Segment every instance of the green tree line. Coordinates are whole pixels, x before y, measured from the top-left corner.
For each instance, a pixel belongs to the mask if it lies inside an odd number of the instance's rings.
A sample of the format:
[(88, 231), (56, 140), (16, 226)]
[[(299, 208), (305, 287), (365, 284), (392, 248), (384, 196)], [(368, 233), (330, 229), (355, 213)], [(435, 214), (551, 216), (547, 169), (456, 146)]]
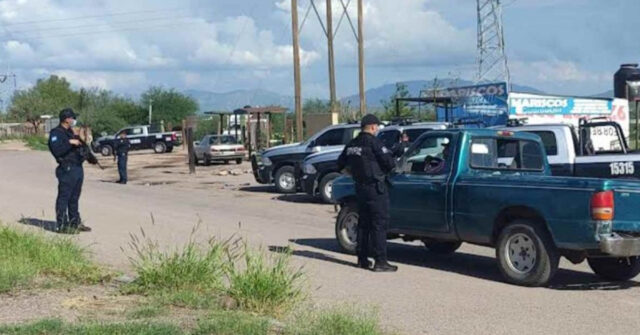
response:
[(47, 78), (39, 79), (33, 87), (17, 91), (13, 96), (8, 111), (9, 118), (19, 121), (29, 122), (37, 129), (44, 120), (40, 116), (47, 115), (57, 118), (58, 112), (65, 107), (72, 107), (79, 116), (79, 122), (91, 127), (96, 134), (104, 132), (111, 134), (123, 127), (134, 124), (148, 124), (148, 106), (151, 101), (153, 107), (152, 124), (158, 124), (162, 121), (167, 125), (178, 126), (188, 116), (193, 115), (198, 111), (198, 103), (192, 98), (174, 90), (160, 87), (151, 87), (142, 93), (138, 101), (131, 98), (122, 96), (108, 90), (95, 88), (81, 88), (76, 90), (71, 87), (71, 83), (63, 77), (53, 75)]

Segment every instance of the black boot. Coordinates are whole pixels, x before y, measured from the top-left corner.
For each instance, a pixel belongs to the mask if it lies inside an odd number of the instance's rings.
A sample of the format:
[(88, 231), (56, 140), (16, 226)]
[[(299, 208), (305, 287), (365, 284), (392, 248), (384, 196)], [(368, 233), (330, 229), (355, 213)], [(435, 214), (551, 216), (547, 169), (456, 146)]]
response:
[(365, 258), (366, 259), (359, 259), (357, 262), (357, 267), (364, 269), (371, 269), (372, 263), (372, 262)]
[(386, 260), (384, 261), (376, 261), (375, 265), (372, 270), (372, 271), (377, 272), (396, 272), (398, 268), (399, 267), (389, 264)]

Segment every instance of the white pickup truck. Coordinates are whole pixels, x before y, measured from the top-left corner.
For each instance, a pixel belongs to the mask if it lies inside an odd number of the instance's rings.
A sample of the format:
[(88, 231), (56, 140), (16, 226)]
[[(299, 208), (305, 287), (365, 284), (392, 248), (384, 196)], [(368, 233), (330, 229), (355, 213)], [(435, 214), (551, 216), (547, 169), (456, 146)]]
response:
[(582, 120), (577, 130), (573, 126), (566, 124), (541, 124), (531, 125), (514, 123), (504, 129), (529, 132), (540, 136), (544, 144), (548, 159), (553, 175), (610, 178), (640, 178), (640, 153), (630, 151), (622, 129), (618, 123), (607, 121), (586, 121)]

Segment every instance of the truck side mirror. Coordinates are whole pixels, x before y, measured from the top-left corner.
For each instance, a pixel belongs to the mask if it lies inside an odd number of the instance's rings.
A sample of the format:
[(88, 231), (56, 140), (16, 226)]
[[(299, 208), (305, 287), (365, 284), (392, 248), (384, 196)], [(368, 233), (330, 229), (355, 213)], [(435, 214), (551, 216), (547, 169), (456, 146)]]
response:
[(193, 146), (199, 146), (200, 144), (200, 142), (198, 141), (194, 141)]

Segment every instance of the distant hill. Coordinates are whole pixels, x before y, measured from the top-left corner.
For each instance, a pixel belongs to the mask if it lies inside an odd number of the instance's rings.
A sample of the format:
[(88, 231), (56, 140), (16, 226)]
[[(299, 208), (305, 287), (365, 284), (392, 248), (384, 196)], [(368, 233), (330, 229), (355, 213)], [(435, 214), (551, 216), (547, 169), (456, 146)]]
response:
[(188, 90), (183, 93), (195, 99), (199, 104), (201, 113), (213, 110), (225, 110), (229, 111), (249, 105), (254, 106), (261, 106), (278, 105), (289, 108), (293, 108), (293, 97), (272, 92), (265, 90), (255, 89), (257, 90), (238, 90), (224, 93), (220, 93), (198, 90)]
[[(366, 91), (366, 95), (367, 105), (371, 107), (382, 107), (381, 100), (386, 100), (395, 93), (396, 87), (396, 83), (390, 83)], [(405, 81), (404, 84), (406, 84), (411, 96), (419, 96), (421, 90), (430, 89), (433, 87), (433, 80), (416, 80), (414, 81)], [(442, 87), (463, 86), (475, 85), (473, 82), (465, 80), (460, 80), (456, 81), (449, 79), (440, 79), (438, 84)], [(515, 84), (513, 84), (511, 90), (516, 92), (529, 93), (544, 94), (544, 92), (532, 87)], [(359, 96), (356, 94), (340, 99), (343, 103), (347, 103), (350, 101), (351, 106), (359, 106)]]
[[(219, 93), (200, 90), (187, 90), (183, 93), (195, 99), (199, 104), (201, 113), (213, 110), (233, 110), (247, 105), (256, 106), (260, 106), (279, 105), (293, 110), (294, 100), (292, 96), (284, 95), (266, 90), (260, 89), (253, 90), (239, 90), (223, 93)], [(373, 108), (377, 108), (382, 106), (380, 100), (387, 99), (395, 92), (395, 82), (370, 89), (366, 91), (367, 105)], [(411, 96), (418, 96), (421, 90), (432, 88), (433, 84), (433, 80), (417, 80), (413, 81), (405, 81)], [(442, 87), (459, 86), (466, 86), (473, 85), (473, 82), (464, 80), (454, 81), (450, 79), (442, 79), (438, 81)], [(543, 94), (544, 92), (532, 87), (515, 84), (513, 84), (512, 91)], [(359, 106), (359, 96), (356, 94), (341, 98), (342, 104), (350, 104), (352, 107)]]

